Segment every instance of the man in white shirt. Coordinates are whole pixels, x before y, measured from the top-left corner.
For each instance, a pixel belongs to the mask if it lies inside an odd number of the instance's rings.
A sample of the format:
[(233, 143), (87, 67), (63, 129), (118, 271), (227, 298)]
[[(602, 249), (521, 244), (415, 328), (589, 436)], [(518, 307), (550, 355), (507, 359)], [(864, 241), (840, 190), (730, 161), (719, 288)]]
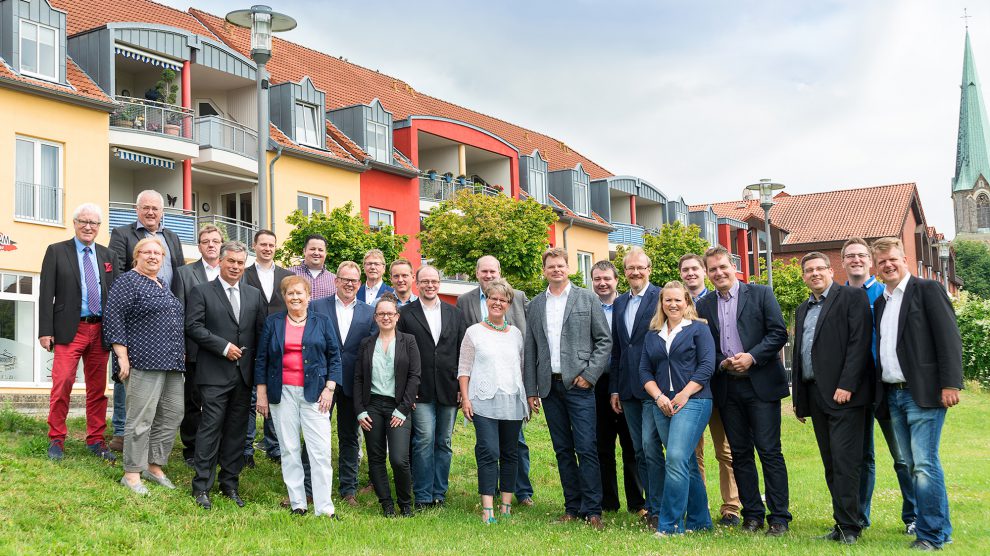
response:
[(371, 249), (364, 255), (363, 265), (366, 281), (360, 288), (357, 293), (357, 298), (366, 303), (373, 305), (382, 294), (394, 291), (391, 287), (384, 283), (382, 279), (386, 266), (384, 254), (380, 249)]

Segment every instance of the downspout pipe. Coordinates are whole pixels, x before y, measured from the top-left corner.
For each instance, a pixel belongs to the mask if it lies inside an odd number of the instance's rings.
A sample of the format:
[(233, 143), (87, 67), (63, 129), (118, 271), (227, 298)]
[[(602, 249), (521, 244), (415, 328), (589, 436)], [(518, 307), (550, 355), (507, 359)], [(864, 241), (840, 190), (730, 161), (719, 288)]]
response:
[(574, 219), (573, 217), (569, 217), (568, 225), (566, 226), (562, 232), (562, 237), (563, 247), (566, 251), (568, 247), (567, 237), (567, 233), (569, 229), (573, 226)]
[(276, 153), (269, 164), (269, 169), (268, 173), (269, 177), (268, 183), (272, 193), (267, 200), (269, 204), (269, 208), (270, 222), (267, 229), (274, 231), (275, 227), (274, 194), (275, 188), (274, 167), (275, 163), (279, 160), (282, 154), (283, 146), (279, 144), (275, 144), (274, 146)]

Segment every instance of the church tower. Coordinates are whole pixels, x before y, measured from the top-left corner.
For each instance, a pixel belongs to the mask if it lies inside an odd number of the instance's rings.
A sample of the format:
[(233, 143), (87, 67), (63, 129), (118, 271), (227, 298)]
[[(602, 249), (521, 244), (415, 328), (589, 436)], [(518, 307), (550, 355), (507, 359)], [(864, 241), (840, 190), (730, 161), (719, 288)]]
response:
[(952, 181), (952, 193), (957, 239), (972, 239), (990, 242), (990, 170), (990, 151), (988, 145), (990, 130), (970, 42), (970, 37), (967, 29), (965, 39), (964, 58), (961, 91), (955, 175)]

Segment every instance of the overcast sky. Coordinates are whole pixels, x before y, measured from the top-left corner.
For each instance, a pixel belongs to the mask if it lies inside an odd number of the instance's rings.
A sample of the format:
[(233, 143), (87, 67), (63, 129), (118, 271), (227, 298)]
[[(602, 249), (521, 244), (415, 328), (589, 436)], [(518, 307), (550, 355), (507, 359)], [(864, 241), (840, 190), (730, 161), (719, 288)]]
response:
[[(927, 220), (950, 238), (955, 234), (949, 189), (954, 167), (964, 35), (963, 8), (969, 4), (970, 32), (978, 69), (990, 80), (990, 3), (959, 0), (744, 1), (504, 0), (493, 2), (440, 0), (353, 2), (271, 1), (272, 8), (297, 18), (300, 26), (283, 37), (402, 79), (420, 91), (553, 136), (615, 173), (637, 175), (692, 204), (740, 199), (742, 187), (766, 177), (785, 184), (791, 194), (909, 182), (918, 184)], [(166, 0), (167, 4), (184, 10), (192, 6), (220, 15), (252, 4), (223, 0)]]

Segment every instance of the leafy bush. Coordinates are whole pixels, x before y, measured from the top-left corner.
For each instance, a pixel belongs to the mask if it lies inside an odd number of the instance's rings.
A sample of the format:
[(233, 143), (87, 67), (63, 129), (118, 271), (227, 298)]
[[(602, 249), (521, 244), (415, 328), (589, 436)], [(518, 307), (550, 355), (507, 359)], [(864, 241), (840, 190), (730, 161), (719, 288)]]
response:
[(958, 324), (962, 338), (963, 366), (964, 378), (977, 381), (985, 389), (990, 388), (990, 345), (986, 342), (990, 335), (990, 301), (964, 292), (954, 302)]

